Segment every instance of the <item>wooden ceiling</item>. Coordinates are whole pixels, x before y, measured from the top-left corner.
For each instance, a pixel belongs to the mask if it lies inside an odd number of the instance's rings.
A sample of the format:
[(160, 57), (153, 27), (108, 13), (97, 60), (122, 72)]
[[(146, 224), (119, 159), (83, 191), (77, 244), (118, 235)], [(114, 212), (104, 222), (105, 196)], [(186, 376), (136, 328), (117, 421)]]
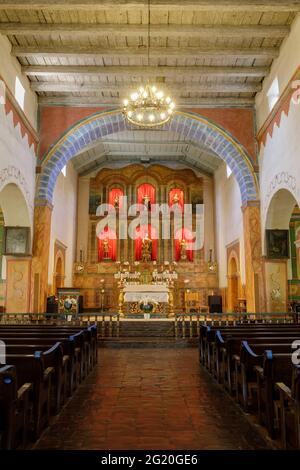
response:
[(255, 94), (261, 89), (262, 81), (268, 73), (273, 60), (277, 57), (283, 40), (289, 33), (291, 24), (300, 9), (300, 1), (182, 0), (151, 0), (150, 64), (147, 60), (148, 16), (147, 1), (136, 0), (129, 2), (121, 0), (22, 0), (16, 1), (0, 0), (0, 32), (8, 37), (12, 45), (12, 55), (17, 57), (22, 65), (22, 71), (30, 78), (32, 89), (38, 94), (40, 103), (61, 104), (119, 106), (123, 98), (137, 85), (149, 79), (160, 83), (169, 90), (179, 107), (218, 106), (253, 106)]
[(193, 169), (204, 175), (212, 175), (219, 166), (221, 161), (217, 155), (207, 150), (207, 148), (192, 143), (181, 133), (174, 133), (169, 130), (163, 129), (157, 130), (133, 129), (117, 133), (98, 141), (98, 142), (77, 155), (73, 160), (74, 167), (80, 176), (90, 175), (103, 167), (125, 166), (129, 164), (136, 163), (147, 165), (151, 165), (157, 163), (178, 169), (188, 167)]

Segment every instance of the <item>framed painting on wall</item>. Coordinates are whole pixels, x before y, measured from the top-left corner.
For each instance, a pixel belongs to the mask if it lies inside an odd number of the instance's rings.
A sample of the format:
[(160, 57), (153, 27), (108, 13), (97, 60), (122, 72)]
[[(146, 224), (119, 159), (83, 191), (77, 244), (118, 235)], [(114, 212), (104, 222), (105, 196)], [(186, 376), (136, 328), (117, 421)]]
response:
[(267, 252), (267, 257), (270, 259), (284, 259), (289, 258), (289, 231), (281, 229), (271, 230), (266, 230)]
[(7, 255), (22, 255), (22, 256), (30, 254), (30, 227), (5, 227), (4, 240), (4, 254)]

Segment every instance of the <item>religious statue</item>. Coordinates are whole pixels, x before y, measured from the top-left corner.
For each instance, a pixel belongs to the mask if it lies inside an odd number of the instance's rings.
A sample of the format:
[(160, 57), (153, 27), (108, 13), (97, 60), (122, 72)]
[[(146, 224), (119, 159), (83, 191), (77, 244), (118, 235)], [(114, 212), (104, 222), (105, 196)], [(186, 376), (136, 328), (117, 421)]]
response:
[(148, 236), (148, 234), (146, 234), (142, 241), (142, 251), (141, 253), (143, 262), (147, 262), (151, 261), (152, 255), (152, 241)]
[(109, 242), (107, 238), (103, 240), (103, 257), (104, 259), (108, 259), (109, 257)]
[(186, 245), (186, 240), (183, 238), (180, 243), (180, 260), (185, 261), (187, 260)]
[(173, 197), (173, 201), (172, 201), (174, 205), (178, 204), (180, 200), (178, 193), (176, 192)]
[(151, 209), (151, 205), (150, 198), (147, 194), (143, 196), (143, 203), (149, 211)]
[(117, 194), (114, 199), (114, 208), (117, 209), (119, 208), (119, 201), (120, 203), (119, 197)]

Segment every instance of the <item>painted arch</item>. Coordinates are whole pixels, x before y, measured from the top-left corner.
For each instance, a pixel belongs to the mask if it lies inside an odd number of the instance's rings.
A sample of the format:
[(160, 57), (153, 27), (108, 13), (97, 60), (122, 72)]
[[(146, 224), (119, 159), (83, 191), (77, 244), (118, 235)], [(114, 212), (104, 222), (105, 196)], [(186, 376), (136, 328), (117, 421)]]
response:
[[(172, 132), (181, 133), (193, 143), (201, 145), (214, 152), (230, 167), (238, 182), (243, 204), (258, 199), (258, 186), (250, 157), (242, 145), (237, 142), (228, 132), (207, 119), (192, 113), (176, 112), (173, 118), (164, 127)], [(62, 168), (75, 156), (93, 143), (106, 136), (133, 128), (124, 118), (121, 112), (117, 110), (97, 113), (84, 119), (75, 125), (63, 135), (45, 156), (42, 162), (42, 171), (39, 177), (36, 196), (40, 200), (45, 200), (52, 203), (54, 189), (57, 178)]]

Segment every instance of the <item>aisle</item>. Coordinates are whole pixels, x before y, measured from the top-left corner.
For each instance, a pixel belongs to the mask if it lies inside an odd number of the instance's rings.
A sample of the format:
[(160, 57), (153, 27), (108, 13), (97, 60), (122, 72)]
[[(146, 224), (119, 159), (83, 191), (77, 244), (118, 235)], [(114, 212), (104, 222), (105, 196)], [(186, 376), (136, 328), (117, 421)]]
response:
[(36, 446), (37, 449), (202, 449), (260, 449), (266, 445), (249, 425), (235, 405), (220, 388), (213, 383), (204, 370), (199, 367), (197, 349), (100, 349), (99, 354), (99, 364), (68, 404), (52, 426), (45, 433)]

